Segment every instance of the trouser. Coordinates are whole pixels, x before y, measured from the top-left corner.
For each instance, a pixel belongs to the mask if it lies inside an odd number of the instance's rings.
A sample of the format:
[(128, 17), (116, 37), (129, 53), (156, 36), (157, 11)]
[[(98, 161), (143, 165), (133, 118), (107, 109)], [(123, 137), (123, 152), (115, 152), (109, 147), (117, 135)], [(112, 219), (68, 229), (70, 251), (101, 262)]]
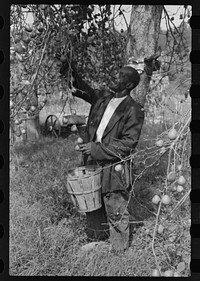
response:
[(129, 195), (128, 197), (128, 192), (122, 191), (117, 191), (109, 193), (102, 195), (102, 207), (96, 211), (86, 213), (87, 221), (87, 230), (86, 230), (89, 240), (102, 240), (106, 239), (110, 236), (110, 241), (113, 249), (116, 251), (123, 251), (128, 248), (129, 242), (130, 231), (129, 230), (129, 214), (127, 206)]

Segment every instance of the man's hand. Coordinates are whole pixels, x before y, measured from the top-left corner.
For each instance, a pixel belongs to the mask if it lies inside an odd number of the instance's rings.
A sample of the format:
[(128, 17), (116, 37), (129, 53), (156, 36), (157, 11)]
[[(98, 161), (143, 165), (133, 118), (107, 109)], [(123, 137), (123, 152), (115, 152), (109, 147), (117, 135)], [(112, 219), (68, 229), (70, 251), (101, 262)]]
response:
[(80, 150), (82, 153), (89, 155), (91, 155), (91, 142), (90, 142), (86, 144), (79, 144)]

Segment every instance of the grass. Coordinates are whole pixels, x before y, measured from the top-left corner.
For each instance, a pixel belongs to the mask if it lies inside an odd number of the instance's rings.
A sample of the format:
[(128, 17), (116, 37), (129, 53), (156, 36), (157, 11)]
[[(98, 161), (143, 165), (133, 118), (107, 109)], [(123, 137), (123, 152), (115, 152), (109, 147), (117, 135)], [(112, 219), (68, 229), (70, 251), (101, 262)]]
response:
[[(103, 243), (87, 251), (81, 247), (87, 243), (85, 231), (85, 215), (77, 212), (73, 205), (65, 188), (67, 172), (69, 168), (76, 167), (80, 162), (80, 154), (74, 151), (74, 140), (77, 136), (73, 135), (67, 139), (52, 139), (45, 137), (36, 143), (18, 144), (11, 148), (10, 179), (10, 272), (10, 276), (34, 276), (38, 275), (59, 276), (151, 276), (151, 271), (157, 266), (151, 248), (155, 219), (154, 215), (146, 219), (142, 226), (134, 228), (133, 241), (128, 251), (123, 254), (116, 254), (110, 251), (109, 244)], [(185, 261), (185, 269), (181, 272), (181, 276), (190, 276), (190, 235), (189, 231), (190, 225), (190, 202), (188, 198), (173, 215), (164, 221), (164, 232), (155, 236), (155, 252), (163, 271), (169, 269), (176, 269), (180, 262)], [(151, 186), (155, 189), (159, 187), (164, 176), (165, 164), (158, 166), (156, 171), (152, 169), (140, 181), (139, 188)], [(170, 192), (173, 199), (173, 205), (168, 207), (162, 207), (162, 217), (169, 213), (183, 195)], [(150, 131), (154, 135), (153, 130), (144, 128), (141, 138)], [(186, 189), (190, 188), (188, 182)]]

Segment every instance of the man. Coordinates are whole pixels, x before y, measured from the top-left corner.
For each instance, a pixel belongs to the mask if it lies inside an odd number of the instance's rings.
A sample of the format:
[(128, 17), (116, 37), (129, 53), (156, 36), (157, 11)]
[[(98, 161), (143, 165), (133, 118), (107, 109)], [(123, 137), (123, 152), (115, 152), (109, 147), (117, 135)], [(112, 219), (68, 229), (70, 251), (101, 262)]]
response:
[(129, 66), (124, 66), (119, 73), (118, 79), (114, 85), (110, 86), (111, 91), (103, 90), (94, 90), (82, 80), (73, 67), (74, 86), (76, 90), (73, 95), (83, 99), (91, 104), (91, 107), (86, 128), (86, 139), (84, 144), (80, 145), (80, 149), (84, 155), (85, 165), (92, 164), (97, 164), (103, 167), (102, 176), (102, 205), (101, 209), (86, 213), (87, 219), (87, 234), (90, 239), (106, 239), (110, 234), (110, 239), (113, 249), (117, 251), (123, 251), (128, 248), (129, 240), (129, 219), (130, 215), (128, 209), (128, 204), (129, 194), (127, 190), (130, 186), (128, 163), (122, 161), (122, 170), (121, 166), (115, 167), (119, 162), (133, 152), (138, 142), (144, 119), (144, 109), (130, 97), (130, 93), (139, 83), (140, 77), (137, 71), (133, 68)]

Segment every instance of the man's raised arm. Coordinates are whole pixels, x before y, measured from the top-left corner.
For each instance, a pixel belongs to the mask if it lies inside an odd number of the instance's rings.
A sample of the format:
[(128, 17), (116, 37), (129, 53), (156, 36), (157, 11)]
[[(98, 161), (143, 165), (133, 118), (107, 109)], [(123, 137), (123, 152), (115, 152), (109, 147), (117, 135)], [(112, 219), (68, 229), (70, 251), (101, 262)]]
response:
[[(78, 73), (74, 65), (74, 63), (71, 64), (72, 71), (72, 75), (74, 79), (73, 83), (73, 87), (77, 90), (72, 92), (72, 95), (77, 97), (81, 98), (91, 104), (92, 104), (93, 100), (94, 98), (95, 100), (95, 90), (90, 87), (85, 81), (84, 82)], [(60, 74), (65, 74), (68, 70), (68, 63), (66, 63), (66, 64), (62, 66), (60, 72), (62, 73)]]
[(82, 79), (77, 72), (75, 68), (73, 68), (72, 73), (74, 79), (73, 84), (73, 85), (76, 89), (76, 91), (71, 93), (73, 94), (73, 95), (83, 99), (88, 102), (91, 103), (95, 95), (95, 90), (93, 89), (84, 81)]

